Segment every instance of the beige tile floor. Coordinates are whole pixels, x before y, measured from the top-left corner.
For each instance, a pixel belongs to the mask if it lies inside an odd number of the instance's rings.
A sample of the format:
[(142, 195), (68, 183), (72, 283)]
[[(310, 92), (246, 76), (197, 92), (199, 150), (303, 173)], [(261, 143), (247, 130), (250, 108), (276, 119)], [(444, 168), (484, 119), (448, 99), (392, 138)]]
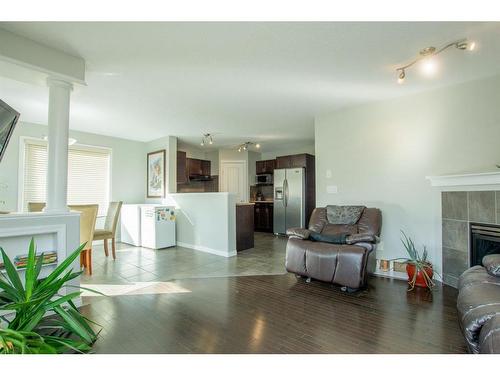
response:
[(82, 275), (82, 284), (96, 285), (103, 284), (128, 284), (138, 282), (164, 281), (193, 278), (286, 274), (284, 266), (286, 239), (269, 234), (261, 233), (255, 233), (255, 248), (239, 252), (236, 257), (226, 258), (182, 247), (175, 247), (159, 250), (136, 247), (122, 243), (117, 243), (117, 259), (113, 260), (111, 256), (105, 257), (102, 244), (93, 247), (93, 275)]

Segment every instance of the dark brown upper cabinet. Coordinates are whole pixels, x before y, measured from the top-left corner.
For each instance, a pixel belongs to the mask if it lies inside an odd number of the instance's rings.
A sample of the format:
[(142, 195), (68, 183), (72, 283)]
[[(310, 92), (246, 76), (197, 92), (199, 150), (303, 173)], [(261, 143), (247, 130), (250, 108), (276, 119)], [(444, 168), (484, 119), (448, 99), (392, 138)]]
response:
[(211, 162), (208, 160), (202, 160), (202, 175), (206, 176), (210, 176), (211, 174)]
[(295, 155), (290, 155), (277, 157), (276, 162), (277, 166), (276, 167), (277, 169), (292, 168), (308, 168), (308, 160), (313, 156), (308, 154), (297, 154)]
[(187, 172), (187, 161), (186, 152), (181, 151), (177, 151), (177, 184), (183, 184), (187, 183), (188, 179)]
[(270, 160), (261, 160), (256, 162), (256, 174), (271, 174), (273, 173), (275, 168), (276, 168), (276, 159), (272, 159)]
[(211, 174), (211, 162), (208, 160), (204, 160), (191, 158), (187, 158), (187, 169), (188, 175), (189, 177), (194, 176), (210, 176)]

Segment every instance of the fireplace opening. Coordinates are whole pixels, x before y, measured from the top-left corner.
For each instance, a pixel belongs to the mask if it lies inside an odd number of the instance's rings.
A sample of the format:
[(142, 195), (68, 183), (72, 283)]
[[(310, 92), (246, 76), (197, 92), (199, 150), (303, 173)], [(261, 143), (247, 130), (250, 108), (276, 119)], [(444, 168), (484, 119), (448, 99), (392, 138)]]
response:
[(492, 254), (500, 254), (500, 226), (497, 225), (485, 224), (470, 223), (470, 250), (471, 248), (470, 257), (470, 266), (482, 265), (482, 258), (487, 255)]

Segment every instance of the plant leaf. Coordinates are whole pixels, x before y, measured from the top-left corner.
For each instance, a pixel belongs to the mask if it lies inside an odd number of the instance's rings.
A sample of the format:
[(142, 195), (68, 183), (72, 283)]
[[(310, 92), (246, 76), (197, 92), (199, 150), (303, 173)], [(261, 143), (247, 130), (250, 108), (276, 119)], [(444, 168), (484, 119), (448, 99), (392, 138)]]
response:
[(43, 286), (51, 283), (69, 267), (70, 267), (73, 262), (79, 255), (84, 248), (86, 244), (87, 243), (83, 243), (51, 272), (51, 273), (41, 284), (41, 286)]
[(5, 252), (3, 248), (0, 247), (0, 252), (1, 250), (4, 266), (9, 280), (12, 285), (20, 294), (24, 296), (24, 289), (20, 278), (18, 272)]
[(93, 342), (93, 338), (91, 336), (87, 331), (79, 322), (75, 320), (73, 316), (59, 306), (54, 307), (54, 311), (58, 313), (61, 317), (71, 328), (73, 332), (89, 344)]
[(36, 261), (34, 238), (32, 237), (30, 241), (29, 247), (26, 267), (25, 272), (25, 297), (27, 301), (31, 298), (34, 282), (35, 284), (35, 275), (34, 277), (35, 269), (35, 259)]

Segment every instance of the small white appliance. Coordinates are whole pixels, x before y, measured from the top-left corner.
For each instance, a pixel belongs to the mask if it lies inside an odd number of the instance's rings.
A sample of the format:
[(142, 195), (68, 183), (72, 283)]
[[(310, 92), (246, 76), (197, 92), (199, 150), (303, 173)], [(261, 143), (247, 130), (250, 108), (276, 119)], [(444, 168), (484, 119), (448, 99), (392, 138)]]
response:
[(123, 204), (122, 206), (120, 219), (121, 225), (121, 242), (130, 244), (134, 246), (141, 246), (141, 224), (140, 209), (142, 205), (138, 204)]
[(171, 206), (158, 206), (144, 205), (140, 207), (141, 215), (140, 219), (141, 237), (141, 246), (154, 249), (158, 249), (175, 246), (176, 244), (176, 225), (175, 208)]
[[(160, 248), (164, 247), (175, 246), (176, 242), (175, 231), (175, 211), (174, 207), (166, 206), (161, 206), (153, 204), (123, 204), (121, 212), (121, 242), (130, 244), (134, 246), (143, 246), (153, 248)], [(153, 216), (144, 214), (144, 220), (142, 220), (143, 212), (154, 210), (156, 218), (156, 208), (161, 208), (168, 209), (168, 223), (164, 220), (167, 210), (159, 210), (164, 213), (159, 215), (163, 220), (157, 224), (155, 220), (152, 220)], [(147, 227), (143, 230), (143, 224)], [(144, 242), (143, 239), (142, 232), (144, 232)]]

